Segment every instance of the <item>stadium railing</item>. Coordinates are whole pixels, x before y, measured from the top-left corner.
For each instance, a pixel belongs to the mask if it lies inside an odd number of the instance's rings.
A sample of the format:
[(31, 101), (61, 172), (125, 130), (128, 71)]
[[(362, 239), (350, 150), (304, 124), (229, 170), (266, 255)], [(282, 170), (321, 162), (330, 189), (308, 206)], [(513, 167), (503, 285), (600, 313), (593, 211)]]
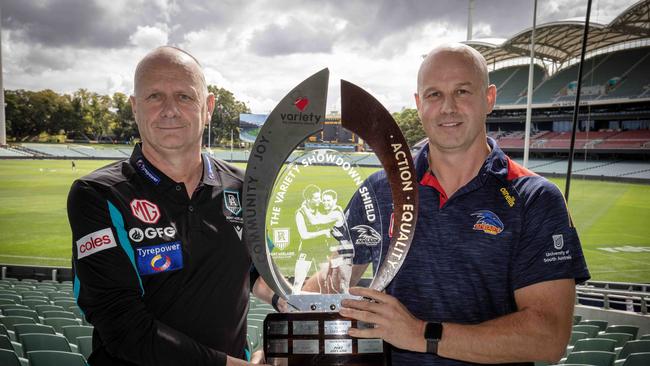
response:
[(576, 286), (576, 304), (580, 304), (602, 308), (607, 310), (611, 309), (635, 312), (646, 315), (648, 314), (648, 305), (650, 302), (650, 293), (643, 291), (612, 290), (600, 287), (586, 286)]

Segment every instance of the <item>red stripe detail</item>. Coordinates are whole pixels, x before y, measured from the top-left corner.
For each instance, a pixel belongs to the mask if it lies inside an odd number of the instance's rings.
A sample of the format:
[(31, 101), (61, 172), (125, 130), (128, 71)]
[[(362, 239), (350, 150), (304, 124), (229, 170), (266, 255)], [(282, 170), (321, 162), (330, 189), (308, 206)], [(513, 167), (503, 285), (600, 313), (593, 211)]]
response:
[(423, 177), (420, 182), (421, 185), (429, 186), (435, 189), (439, 192), (440, 197), (440, 203), (439, 205), (441, 209), (448, 199), (446, 192), (444, 190), (435, 176), (428, 171), (424, 173)]
[(508, 165), (508, 171), (507, 180), (510, 181), (521, 177), (532, 176), (536, 176), (537, 174), (524, 167), (507, 157)]

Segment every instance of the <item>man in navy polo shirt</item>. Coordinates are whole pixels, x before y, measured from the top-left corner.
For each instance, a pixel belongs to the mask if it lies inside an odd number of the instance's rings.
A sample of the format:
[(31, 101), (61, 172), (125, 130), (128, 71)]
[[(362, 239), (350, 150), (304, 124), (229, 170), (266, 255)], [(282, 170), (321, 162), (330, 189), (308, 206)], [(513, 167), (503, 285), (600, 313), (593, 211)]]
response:
[[(375, 329), (350, 329), (351, 336), (367, 338), (382, 338), (393, 345), (393, 365), (451, 365), (508, 363), (529, 364), (533, 361), (555, 362), (563, 355), (571, 332), (575, 284), (590, 278), (578, 238), (561, 192), (550, 182), (510, 160), (491, 138), (486, 137), (485, 121), (496, 101), (496, 87), (489, 84), (486, 60), (476, 50), (461, 44), (449, 44), (433, 49), (420, 66), (415, 97), (419, 116), (429, 141), (414, 160), (419, 181), (419, 215), (413, 243), (401, 269), (384, 293), (362, 288), (352, 288), (350, 293), (371, 298), (373, 302), (350, 300), (344, 301), (341, 315), (376, 324)], [(380, 214), (372, 223), (368, 220), (359, 190), (348, 206), (348, 226), (368, 225), (382, 235), (382, 244), (358, 240), (351, 229), (355, 250), (353, 280), (358, 279), (370, 262), (375, 268), (383, 259), (389, 242), (392, 207), (391, 195), (385, 173), (380, 172), (371, 176), (362, 186), (376, 193)]]

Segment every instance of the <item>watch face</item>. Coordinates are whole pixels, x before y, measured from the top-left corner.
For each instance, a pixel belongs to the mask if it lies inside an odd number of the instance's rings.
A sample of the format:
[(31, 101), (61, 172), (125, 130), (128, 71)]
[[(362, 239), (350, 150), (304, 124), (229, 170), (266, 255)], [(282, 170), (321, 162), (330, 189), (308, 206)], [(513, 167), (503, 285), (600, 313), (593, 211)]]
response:
[(442, 333), (442, 324), (437, 322), (430, 322), (426, 324), (425, 333), (425, 338), (428, 340), (433, 340), (437, 341), (441, 339)]

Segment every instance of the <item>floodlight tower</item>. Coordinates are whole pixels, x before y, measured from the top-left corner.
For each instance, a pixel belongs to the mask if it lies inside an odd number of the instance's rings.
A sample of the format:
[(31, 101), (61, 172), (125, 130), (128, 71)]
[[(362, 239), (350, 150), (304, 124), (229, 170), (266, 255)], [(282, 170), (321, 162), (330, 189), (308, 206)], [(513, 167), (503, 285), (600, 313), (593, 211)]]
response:
[(5, 112), (5, 108), (4, 91), (2, 75), (3, 74), (2, 59), (2, 33), (1, 28), (2, 30), (1, 23), (1, 6), (0, 9), (0, 146), (4, 146), (7, 144), (6, 139), (6, 133)]
[(474, 4), (474, 0), (468, 0), (468, 10), (467, 31), (467, 35), (466, 40), (468, 41), (472, 39), (473, 29), (472, 30), (473, 16)]

